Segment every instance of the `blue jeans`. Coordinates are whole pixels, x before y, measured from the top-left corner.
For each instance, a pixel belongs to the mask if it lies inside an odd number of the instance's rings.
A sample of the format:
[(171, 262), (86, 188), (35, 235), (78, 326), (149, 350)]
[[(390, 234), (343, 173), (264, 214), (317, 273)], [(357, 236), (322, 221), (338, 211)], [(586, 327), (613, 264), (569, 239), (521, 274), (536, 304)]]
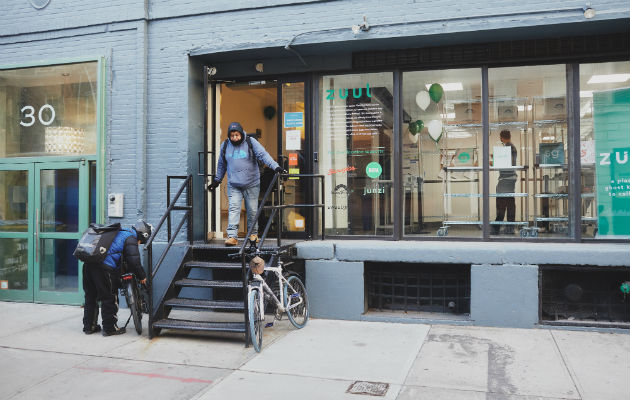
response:
[(239, 188), (233, 187), (228, 181), (227, 188), (228, 199), (229, 198), (227, 236), (236, 238), (240, 221), (241, 205), (244, 198), (247, 216), (247, 225), (248, 229), (253, 226), (251, 234), (257, 235), (258, 224), (255, 217), (258, 207), (258, 200), (260, 189), (260, 185), (256, 185), (248, 188)]

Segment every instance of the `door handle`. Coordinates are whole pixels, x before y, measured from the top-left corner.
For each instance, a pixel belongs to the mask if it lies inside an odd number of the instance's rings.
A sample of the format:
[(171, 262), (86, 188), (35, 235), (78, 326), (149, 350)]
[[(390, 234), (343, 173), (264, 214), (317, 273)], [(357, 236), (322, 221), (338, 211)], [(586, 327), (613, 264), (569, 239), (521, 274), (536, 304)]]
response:
[(36, 211), (36, 217), (34, 233), (35, 241), (35, 249), (36, 263), (40, 262), (39, 261), (39, 250), (38, 252), (39, 242), (38, 238), (39, 224), (40, 211), (38, 208)]

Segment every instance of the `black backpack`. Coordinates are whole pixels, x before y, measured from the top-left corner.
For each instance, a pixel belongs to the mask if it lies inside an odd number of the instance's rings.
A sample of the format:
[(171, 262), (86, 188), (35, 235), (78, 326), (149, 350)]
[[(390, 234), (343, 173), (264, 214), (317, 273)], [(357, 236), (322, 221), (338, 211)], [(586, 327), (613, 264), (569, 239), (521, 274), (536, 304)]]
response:
[(115, 223), (108, 225), (103, 225), (91, 223), (88, 229), (84, 232), (73, 253), (76, 258), (86, 263), (101, 263), (105, 259), (114, 239), (121, 229), (120, 223)]
[[(261, 176), (266, 166), (263, 162), (259, 161), (253, 151), (253, 146), (251, 142), (251, 138), (250, 134), (245, 134), (246, 142), (248, 146), (250, 154), (255, 162), (257, 163)], [(221, 155), (224, 163), (227, 167), (227, 161), (226, 156), (227, 146), (229, 139), (225, 139), (222, 145), (221, 151)], [(256, 134), (251, 134), (254, 135)]]

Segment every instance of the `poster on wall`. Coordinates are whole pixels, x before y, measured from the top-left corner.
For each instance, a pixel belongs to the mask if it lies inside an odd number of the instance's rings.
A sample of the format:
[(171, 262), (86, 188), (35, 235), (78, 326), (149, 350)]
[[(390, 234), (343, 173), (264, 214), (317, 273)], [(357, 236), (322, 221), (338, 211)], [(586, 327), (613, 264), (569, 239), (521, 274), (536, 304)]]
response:
[(596, 164), (598, 220), (598, 237), (630, 237), (630, 112), (630, 89), (593, 92), (593, 108)]

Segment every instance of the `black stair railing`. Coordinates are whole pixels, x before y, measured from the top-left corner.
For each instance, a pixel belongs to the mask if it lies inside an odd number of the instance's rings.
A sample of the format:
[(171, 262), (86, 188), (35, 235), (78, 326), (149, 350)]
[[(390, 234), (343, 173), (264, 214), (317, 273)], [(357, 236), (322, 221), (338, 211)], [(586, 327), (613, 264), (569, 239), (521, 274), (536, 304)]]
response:
[[(186, 176), (167, 176), (167, 208), (146, 244), (147, 254), (149, 294), (149, 337), (153, 338), (154, 334), (153, 329), (153, 321), (162, 317), (157, 315), (153, 305), (153, 280), (185, 222), (187, 222), (187, 239), (192, 246), (193, 242), (193, 198), (192, 175)], [(167, 223), (167, 233), (168, 243), (161, 255), (154, 268), (153, 263), (152, 251), (153, 241), (164, 224), (165, 220)], [(171, 214), (174, 211), (184, 211), (184, 212), (173, 234), (172, 232)], [(170, 198), (171, 188), (171, 180), (184, 180), (181, 184), (172, 201)], [(186, 191), (186, 206), (176, 205), (184, 191)], [(158, 306), (158, 312), (162, 308)]]
[[(254, 221), (257, 221), (264, 209), (271, 209), (272, 211), (258, 244), (252, 243), (248, 240), (252, 233), (253, 225), (249, 228), (244, 241), (239, 250), (238, 255), (241, 260), (241, 267), (243, 287), (244, 305), (245, 327), (249, 326), (247, 294), (248, 289), (247, 264), (246, 255), (260, 253), (271, 225), (275, 216), (277, 229), (277, 247), (273, 253), (275, 256), (271, 258), (276, 263), (279, 259), (278, 255), (287, 250), (287, 246), (283, 247), (281, 242), (282, 236), (282, 217), (284, 208), (321, 208), (321, 240), (325, 240), (325, 202), (324, 175), (316, 174), (283, 174), (276, 172), (268, 187), (257, 211)], [(282, 181), (291, 178), (298, 178), (320, 179), (320, 193), (321, 203), (315, 204), (283, 204), (282, 187)], [(276, 197), (276, 203), (269, 206), (265, 204), (275, 184), (278, 195)], [(249, 330), (246, 328), (246, 346), (250, 343)], [(247, 243), (250, 243), (250, 247), (246, 249)]]

